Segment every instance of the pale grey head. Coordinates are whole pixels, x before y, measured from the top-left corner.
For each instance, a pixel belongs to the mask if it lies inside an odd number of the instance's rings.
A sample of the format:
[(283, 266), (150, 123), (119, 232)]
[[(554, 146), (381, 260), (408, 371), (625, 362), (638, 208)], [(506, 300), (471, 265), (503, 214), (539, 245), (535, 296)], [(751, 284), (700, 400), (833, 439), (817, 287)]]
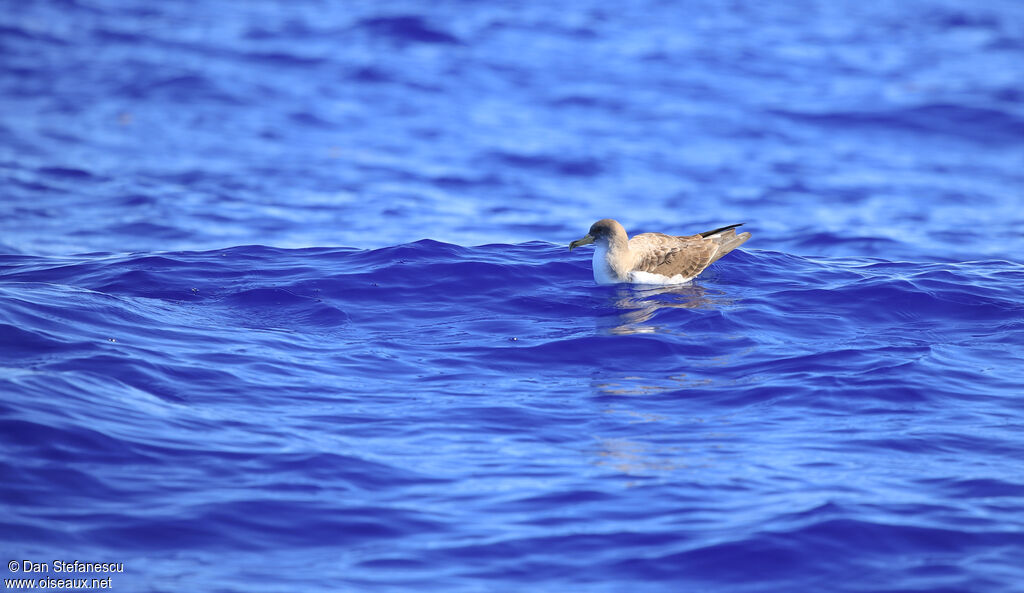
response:
[(574, 248), (593, 243), (606, 244), (617, 239), (626, 240), (627, 236), (625, 230), (620, 223), (613, 219), (607, 218), (595, 222), (590, 228), (587, 235), (580, 239), (572, 242), (569, 246), (570, 251)]

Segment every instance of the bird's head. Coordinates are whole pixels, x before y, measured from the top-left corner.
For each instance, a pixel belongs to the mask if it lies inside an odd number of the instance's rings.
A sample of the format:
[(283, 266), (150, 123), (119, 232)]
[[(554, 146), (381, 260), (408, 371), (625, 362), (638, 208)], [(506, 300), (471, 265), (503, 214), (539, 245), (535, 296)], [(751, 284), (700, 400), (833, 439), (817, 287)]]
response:
[(572, 242), (569, 246), (570, 251), (577, 247), (594, 243), (607, 245), (612, 239), (617, 237), (621, 234), (625, 238), (625, 231), (621, 224), (612, 219), (603, 219), (596, 222), (591, 226), (587, 235), (582, 238)]

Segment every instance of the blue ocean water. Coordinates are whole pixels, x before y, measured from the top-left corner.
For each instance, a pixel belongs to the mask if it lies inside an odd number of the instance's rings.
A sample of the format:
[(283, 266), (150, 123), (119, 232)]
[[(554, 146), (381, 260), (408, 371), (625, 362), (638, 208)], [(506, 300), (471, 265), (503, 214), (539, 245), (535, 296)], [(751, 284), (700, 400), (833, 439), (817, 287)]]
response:
[[(867, 3), (850, 1), (565, 3), (375, 2), (154, 3), (137, 0), (51, 0), (5, 5), (0, 21), (0, 547), (1, 560), (122, 562), (110, 588), (125, 591), (892, 591), (1019, 591), (1024, 578), (1024, 230), (1024, 5), (1016, 1)], [(754, 237), (687, 286), (595, 286), (587, 250), (566, 250), (596, 219), (611, 216), (632, 232), (693, 233), (741, 221)]]

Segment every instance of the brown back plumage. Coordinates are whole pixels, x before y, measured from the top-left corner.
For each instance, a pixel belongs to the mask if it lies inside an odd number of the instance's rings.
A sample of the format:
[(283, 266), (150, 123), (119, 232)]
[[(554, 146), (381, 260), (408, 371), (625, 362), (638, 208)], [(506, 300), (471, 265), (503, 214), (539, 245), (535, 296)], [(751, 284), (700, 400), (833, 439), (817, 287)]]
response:
[(634, 270), (671, 277), (681, 274), (685, 279), (694, 277), (711, 264), (749, 239), (751, 235), (747, 232), (737, 235), (735, 230), (741, 223), (690, 236), (672, 236), (659, 233), (646, 233), (638, 235), (629, 240), (629, 246), (635, 257)]

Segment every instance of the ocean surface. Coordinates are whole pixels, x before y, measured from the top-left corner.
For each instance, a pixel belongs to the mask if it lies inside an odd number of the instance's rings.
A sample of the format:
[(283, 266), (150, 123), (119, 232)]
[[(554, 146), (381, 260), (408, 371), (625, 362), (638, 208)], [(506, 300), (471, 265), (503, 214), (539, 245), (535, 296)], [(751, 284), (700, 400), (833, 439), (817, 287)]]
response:
[[(6, 3), (0, 16), (0, 542), (5, 580), (110, 576), (113, 591), (163, 592), (422, 591), (465, 592), (1020, 592), (1024, 572), (1024, 3), (1005, 1), (568, 2), (564, 3), (42, 0)], [(596, 286), (587, 249), (566, 249), (604, 216), (616, 218), (629, 230), (690, 234), (742, 221), (753, 238), (686, 286)], [(56, 573), (57, 561), (124, 563), (121, 573)]]

